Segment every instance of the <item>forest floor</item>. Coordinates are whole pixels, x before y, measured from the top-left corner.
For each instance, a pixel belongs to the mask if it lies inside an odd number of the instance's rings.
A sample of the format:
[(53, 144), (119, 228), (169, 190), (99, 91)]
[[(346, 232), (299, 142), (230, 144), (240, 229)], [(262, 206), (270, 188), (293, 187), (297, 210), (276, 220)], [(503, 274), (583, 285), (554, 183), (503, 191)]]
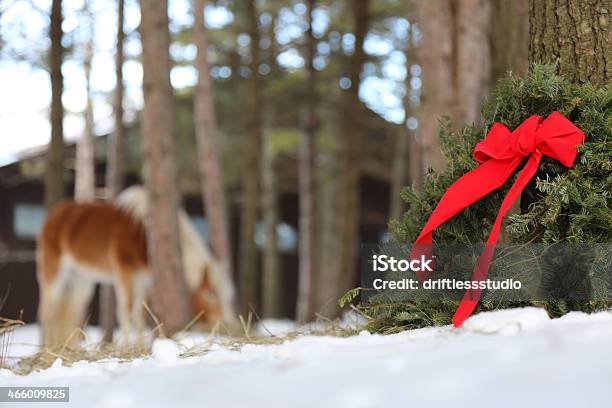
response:
[[(551, 321), (542, 309), (526, 308), (482, 313), (467, 320), (461, 328), (443, 327), (421, 329), (385, 336), (358, 331), (352, 336), (312, 335), (288, 322), (264, 321), (258, 329), (259, 335), (274, 334), (269, 341), (243, 341), (225, 337), (186, 333), (177, 341), (155, 340), (152, 354), (127, 360), (108, 358), (97, 361), (76, 361), (67, 366), (59, 356), (49, 368), (36, 370), (24, 376), (7, 369), (0, 369), (0, 386), (70, 386), (70, 406), (87, 407), (297, 407), (464, 406), (474, 407), (609, 406), (612, 380), (612, 313), (605, 312), (589, 315), (575, 312)], [(30, 325), (16, 329), (8, 355), (18, 357), (37, 352), (38, 326)], [(95, 342), (99, 332), (88, 329), (90, 341)], [(21, 403), (12, 404), (0, 403), (1, 406), (24, 407)], [(60, 403), (48, 403), (52, 407), (66, 406)]]

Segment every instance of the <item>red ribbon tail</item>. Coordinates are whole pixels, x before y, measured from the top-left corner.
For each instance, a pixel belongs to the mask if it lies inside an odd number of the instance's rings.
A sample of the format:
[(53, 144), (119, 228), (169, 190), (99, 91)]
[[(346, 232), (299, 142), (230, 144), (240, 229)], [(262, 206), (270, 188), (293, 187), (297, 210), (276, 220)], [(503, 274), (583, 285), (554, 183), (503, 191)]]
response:
[[(449, 187), (437, 205), (413, 246), (409, 255), (410, 259), (417, 259), (421, 254), (431, 258), (432, 233), (434, 229), (458, 213), (466, 207), (503, 185), (520, 162), (520, 158), (512, 158), (504, 160), (490, 160), (465, 174)], [(416, 275), (421, 282), (429, 278), (431, 273), (421, 272)]]
[(478, 304), (478, 300), (469, 300), (464, 298), (460, 303), (452, 319), (452, 321), (455, 327), (460, 327), (463, 323), (472, 313)]
[[(472, 281), (483, 281), (487, 279), (488, 273), (495, 249), (504, 216), (536, 173), (542, 154), (536, 150), (529, 158), (523, 169), (520, 172), (516, 180), (508, 192), (503, 201), (488, 239), (484, 250), (479, 259), (472, 275)], [(459, 327), (468, 318), (475, 308), (478, 302), (482, 289), (467, 291), (460, 303), (452, 319), (455, 327)]]

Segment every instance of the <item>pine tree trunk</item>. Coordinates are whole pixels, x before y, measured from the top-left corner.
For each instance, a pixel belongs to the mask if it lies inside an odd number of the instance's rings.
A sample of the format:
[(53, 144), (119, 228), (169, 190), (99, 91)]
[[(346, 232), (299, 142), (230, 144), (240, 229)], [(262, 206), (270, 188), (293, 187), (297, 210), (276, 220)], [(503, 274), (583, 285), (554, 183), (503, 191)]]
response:
[(410, 69), (410, 62), (416, 64), (420, 64), (419, 55), (414, 48), (414, 38), (415, 26), (413, 25), (410, 29), (407, 40), (405, 54), (406, 52), (406, 60), (407, 64), (406, 69), (407, 74), (406, 81), (406, 93), (403, 101), (403, 105), (405, 113), (404, 125), (408, 142), (407, 146), (409, 159), (409, 179), (412, 186), (415, 190), (420, 190), (423, 181), (422, 148), (416, 129), (409, 129), (407, 125), (410, 117), (416, 116), (414, 107), (410, 100), (411, 94), (420, 95), (420, 90), (413, 90), (411, 86), (413, 76)]
[(409, 166), (410, 182), (413, 187), (416, 191), (420, 191), (422, 186), (423, 180), (422, 151), (421, 144), (420, 144), (414, 131), (407, 129), (408, 135)]
[(456, 111), (454, 115), (458, 123), (473, 123), (477, 125), (481, 124), (481, 117), (480, 110), (482, 101), (487, 95), (489, 91), (491, 73), (489, 33), (491, 6), (490, 0), (458, 0), (454, 8), (455, 28), (454, 34), (455, 48), (454, 59), (455, 63), (454, 80), (455, 95), (454, 102)]
[[(118, 22), (117, 30), (115, 63), (116, 81), (113, 104), (114, 116), (114, 130), (109, 139), (107, 158), (106, 183), (107, 195), (109, 199), (114, 200), (123, 188), (124, 169), (124, 113), (123, 104), (124, 84), (123, 80), (124, 46), (125, 35), (124, 30), (124, 13), (125, 7), (124, 0), (118, 0), (117, 12)], [(112, 285), (102, 284), (100, 295), (100, 323), (104, 331), (103, 341), (112, 342), (115, 323), (115, 315), (116, 301)]]
[(88, 7), (88, 2), (85, 2), (83, 9), (90, 32), (88, 42), (85, 46), (83, 64), (84, 72), (86, 79), (86, 88), (87, 102), (84, 116), (85, 118), (85, 124), (83, 133), (76, 146), (75, 185), (74, 198), (78, 201), (85, 201), (95, 199), (95, 162), (94, 139), (94, 128), (93, 107), (91, 93), (91, 84), (90, 77), (93, 52), (93, 42), (95, 37), (93, 17)]
[(314, 179), (315, 139), (316, 135), (317, 119), (316, 71), (314, 65), (316, 41), (314, 37), (312, 25), (312, 13), (315, 7), (315, 0), (308, 0), (307, 56), (306, 60), (307, 70), (307, 105), (306, 122), (299, 150), (299, 251), (299, 259), (297, 313), (297, 321), (305, 322), (315, 317), (316, 307), (315, 244), (315, 217), (316, 213), (314, 195), (315, 188)]
[(279, 264), (279, 258), (277, 236), (277, 228), (279, 220), (278, 211), (278, 198), (275, 160), (270, 133), (268, 131), (264, 137), (264, 147), (262, 165), (262, 179), (263, 183), (262, 206), (263, 219), (265, 227), (265, 243), (263, 261), (262, 288), (263, 295), (262, 300), (262, 314), (266, 317), (280, 317), (282, 313), (282, 286)]
[[(321, 172), (318, 179), (317, 188), (317, 250), (320, 255), (317, 260), (318, 277), (316, 294), (317, 302), (317, 311), (328, 318), (338, 317), (340, 310), (336, 302), (341, 294), (339, 285), (340, 275), (340, 256), (342, 245), (341, 233), (342, 221), (339, 216), (342, 212), (341, 203), (342, 199), (337, 192), (341, 190), (341, 166), (339, 154), (335, 152), (327, 153), (322, 152), (319, 156)], [(338, 92), (339, 88), (334, 91)]]
[(404, 211), (404, 202), (401, 197), (401, 192), (405, 185), (407, 175), (412, 188), (419, 190), (422, 180), (421, 157), (421, 148), (415, 136), (415, 132), (407, 127), (407, 121), (414, 113), (410, 99), (411, 94), (417, 91), (411, 89), (412, 76), (410, 73), (410, 64), (418, 64), (418, 59), (413, 51), (412, 42), (412, 29), (411, 29), (406, 42), (405, 52), (407, 65), (406, 68), (407, 75), (405, 83), (406, 90), (403, 105), (405, 114), (403, 126), (394, 132), (395, 142), (391, 185), (390, 208), (389, 212), (391, 220), (400, 220)]
[(355, 50), (350, 62), (349, 72), (350, 86), (345, 92), (343, 129), (342, 133), (343, 141), (343, 188), (342, 197), (344, 201), (343, 218), (343, 225), (340, 278), (339, 285), (340, 295), (352, 287), (356, 272), (359, 238), (360, 198), (358, 148), (359, 134), (361, 130), (358, 120), (361, 101), (359, 99), (360, 76), (366, 57), (363, 46), (369, 23), (369, 0), (353, 0)]
[(114, 129), (109, 140), (107, 159), (106, 184), (107, 192), (109, 198), (114, 199), (123, 188), (124, 166), (124, 132), (125, 134), (123, 101), (124, 95), (123, 70), (124, 60), (124, 42), (125, 38), (124, 27), (124, 0), (118, 0), (118, 18), (117, 37), (115, 61), (116, 83), (113, 102), (114, 120)]
[(143, 151), (145, 183), (149, 194), (150, 202), (147, 230), (149, 260), (153, 278), (152, 304), (154, 312), (163, 325), (163, 329), (169, 336), (183, 328), (190, 316), (186, 286), (181, 263), (178, 223), (178, 202), (176, 156), (174, 136), (174, 103), (170, 77), (171, 65), (169, 51), (170, 38), (168, 25), (167, 0), (152, 1), (141, 0), (141, 25), (144, 103), (143, 124)]
[(511, 1), (503, 0), (492, 0), (491, 5), (491, 22), (490, 35), (491, 57), (491, 86), (493, 87), (496, 81), (510, 71), (519, 76), (525, 75), (528, 67), (529, 27), (529, 5), (528, 0)]
[(211, 241), (213, 252), (224, 266), (224, 272), (232, 277), (232, 267), (228, 223), (226, 212), (226, 201), (217, 145), (217, 137), (218, 133), (213, 100), (213, 94), (207, 55), (209, 41), (204, 19), (205, 0), (194, 0), (194, 41), (198, 49), (195, 65), (198, 71), (198, 85), (195, 91), (194, 99), (195, 113), (194, 113), (196, 137), (198, 144), (202, 189), (205, 212), (211, 228)]
[(240, 262), (240, 269), (241, 299), (244, 312), (248, 312), (252, 306), (256, 308), (257, 296), (257, 282), (256, 278), (258, 262), (258, 255), (254, 240), (255, 228), (257, 222), (260, 197), (260, 162), (262, 139), (261, 121), (262, 103), (260, 84), (258, 73), (259, 61), (259, 44), (260, 40), (258, 24), (258, 14), (256, 8), (256, 0), (247, 0), (246, 5), (249, 28), (251, 59), (250, 64), (251, 72), (249, 81), (248, 104), (248, 138), (245, 148), (244, 156), (246, 161), (242, 188), (243, 201), (242, 199)]
[(418, 1), (422, 42), (419, 48), (419, 59), (423, 68), (423, 86), (419, 125), (423, 152), (423, 170), (430, 168), (440, 170), (445, 166), (438, 138), (439, 120), (444, 116), (450, 116), (456, 125), (472, 122), (478, 124), (480, 120), (480, 105), (482, 97), (488, 92), (490, 73), (490, 56), (488, 35), (490, 14), (490, 2), (486, 0), (440, 0), (438, 1)]
[[(612, 47), (612, 32), (609, 28), (610, 12), (612, 8), (612, 2), (608, 0), (581, 1), (577, 0), (529, 0), (529, 63), (537, 63), (556, 64), (556, 71), (573, 83), (579, 84), (590, 82), (597, 87), (608, 83), (612, 77), (612, 59), (609, 54)], [(530, 205), (539, 199), (542, 194), (535, 189), (535, 178), (547, 178), (540, 170), (521, 195), (520, 207), (522, 213), (528, 212)]]
[(51, 84), (52, 90), (50, 115), (51, 131), (51, 138), (47, 154), (47, 160), (45, 176), (45, 204), (48, 209), (64, 197), (64, 168), (63, 164), (64, 158), (63, 121), (64, 111), (62, 102), (63, 84), (63, 78), (61, 70), (63, 60), (62, 31), (62, 0), (53, 0), (52, 4), (50, 28), (51, 47), (49, 63)]
[(452, 87), (453, 79), (451, 67), (453, 63), (453, 43), (452, 39), (453, 27), (453, 16), (450, 0), (439, 0), (437, 1), (418, 1), (419, 27), (422, 34), (422, 41), (418, 49), (420, 63), (422, 67), (422, 83), (421, 102), (419, 118), (419, 132), (422, 145), (422, 165), (425, 172), (430, 168), (441, 170), (444, 166), (444, 160), (440, 150), (440, 142), (438, 138), (439, 119), (445, 115), (451, 115), (454, 97)]
[[(491, 72), (490, 87), (494, 88), (498, 80), (506, 75), (509, 70), (515, 75), (522, 76), (526, 74), (528, 68), (529, 30), (529, 5), (528, 0), (513, 1), (499, 0), (492, 0), (491, 5), (491, 27), (489, 36), (491, 52)], [(499, 242), (506, 242), (508, 235), (506, 231), (509, 216), (520, 213), (520, 198), (513, 205), (505, 217), (500, 236)]]
[[(283, 286), (283, 281), (280, 266), (280, 258), (277, 235), (277, 229), (279, 222), (279, 211), (277, 177), (278, 170), (275, 155), (273, 149), (273, 141), (270, 133), (266, 132), (263, 136), (262, 173), (262, 214), (265, 231), (265, 244), (263, 252), (262, 287), (262, 315), (266, 317), (277, 318), (282, 316), (284, 311)], [(276, 41), (272, 40), (269, 47), (267, 63), (271, 68), (271, 74), (278, 73), (279, 68), (277, 60), (278, 51)], [(270, 38), (274, 39), (278, 17), (275, 16), (267, 34)]]
[(267, 53), (269, 57), (268, 63), (269, 63), (271, 69), (269, 74), (273, 75), (278, 72), (284, 70), (279, 65), (277, 57), (282, 51), (276, 39), (276, 30), (278, 30), (281, 25), (279, 21), (279, 11), (277, 10), (273, 17), (272, 23), (269, 26), (269, 31), (267, 35), (272, 39), (270, 42), (269, 50)]
[(529, 62), (556, 64), (558, 73), (564, 76), (573, 83), (579, 84), (589, 82), (599, 87), (609, 82), (612, 77), (612, 30), (610, 30), (610, 14), (612, 10), (612, 2), (608, 0), (529, 0), (529, 19), (530, 25)]
[(389, 216), (391, 220), (399, 220), (404, 212), (403, 200), (401, 198), (401, 192), (406, 184), (407, 164), (408, 158), (409, 138), (413, 135), (410, 135), (408, 129), (404, 127), (396, 127), (391, 127), (394, 136), (394, 150), (391, 189)]

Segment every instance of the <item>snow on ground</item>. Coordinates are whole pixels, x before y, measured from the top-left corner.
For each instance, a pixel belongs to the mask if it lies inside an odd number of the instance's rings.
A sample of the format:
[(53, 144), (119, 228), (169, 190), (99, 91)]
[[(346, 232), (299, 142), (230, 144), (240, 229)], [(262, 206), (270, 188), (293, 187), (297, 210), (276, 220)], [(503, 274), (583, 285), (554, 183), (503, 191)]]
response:
[[(127, 363), (109, 360), (94, 363), (78, 362), (67, 368), (58, 360), (51, 368), (20, 377), (6, 370), (0, 370), (0, 386), (70, 386), (70, 406), (119, 408), (126, 407), (363, 407), (406, 406), (463, 407), (571, 407), (610, 406), (609, 388), (612, 383), (612, 312), (590, 315), (572, 313), (560, 319), (550, 320), (542, 309), (528, 308), (484, 313), (471, 317), (460, 330), (448, 327), (422, 329), (386, 336), (372, 335), (364, 331), (351, 338), (304, 336), (275, 345), (245, 345), (239, 350), (233, 350), (219, 343), (209, 344), (207, 355), (178, 359), (179, 346), (167, 340), (155, 341), (152, 357)], [(22, 340), (36, 331), (31, 327), (25, 327), (14, 337)], [(61, 403), (50, 403), (51, 407), (66, 406)], [(279, 324), (281, 330), (289, 324)]]

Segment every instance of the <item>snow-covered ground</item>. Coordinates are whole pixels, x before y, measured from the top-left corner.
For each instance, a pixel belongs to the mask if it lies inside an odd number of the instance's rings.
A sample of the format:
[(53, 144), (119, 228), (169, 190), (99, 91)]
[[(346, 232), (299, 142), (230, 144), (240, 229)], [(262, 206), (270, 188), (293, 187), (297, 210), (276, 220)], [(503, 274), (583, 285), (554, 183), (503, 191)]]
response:
[[(528, 308), (485, 313), (471, 317), (460, 330), (449, 327), (423, 329), (385, 336), (364, 333), (348, 338), (311, 336), (306, 335), (274, 345), (246, 345), (235, 351), (223, 341), (199, 336), (186, 339), (180, 345), (168, 340), (155, 341), (152, 357), (125, 363), (110, 360), (93, 363), (78, 362), (67, 368), (58, 360), (51, 368), (22, 377), (0, 369), (0, 386), (70, 386), (70, 406), (119, 408), (126, 407), (381, 407), (411, 406), (468, 407), (586, 407), (611, 405), (612, 365), (612, 312), (589, 315), (573, 313), (551, 321), (541, 309)], [(199, 341), (206, 344), (207, 353), (197, 357), (177, 358), (177, 353)], [(20, 329), (14, 336), (14, 343), (33, 341), (37, 329), (32, 326)], [(290, 330), (292, 325), (267, 323), (266, 327), (273, 332)], [(11, 354), (27, 352), (23, 345), (15, 345)], [(50, 407), (66, 406), (61, 403), (50, 403)]]

